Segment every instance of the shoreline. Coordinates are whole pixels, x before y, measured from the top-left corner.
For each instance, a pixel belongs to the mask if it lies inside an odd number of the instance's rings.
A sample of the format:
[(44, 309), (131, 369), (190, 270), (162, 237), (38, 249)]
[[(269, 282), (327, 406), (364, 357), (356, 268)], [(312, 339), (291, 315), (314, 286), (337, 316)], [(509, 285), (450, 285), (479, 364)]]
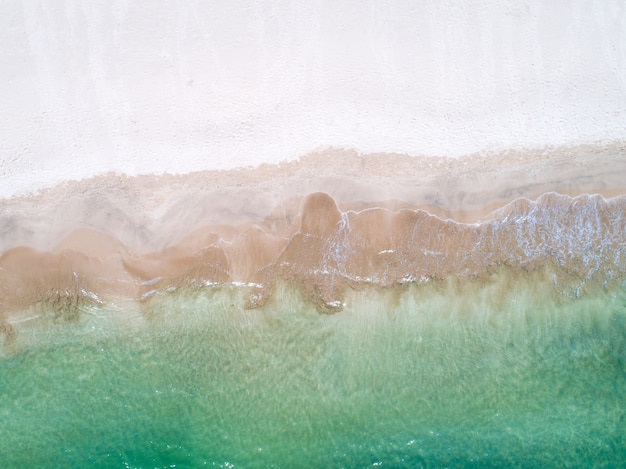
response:
[(567, 149), (528, 155), (429, 160), (396, 155), (364, 155), (343, 151), (308, 155), (297, 162), (224, 172), (205, 172), (179, 176), (155, 176), (129, 177), (110, 175), (62, 185), (33, 195), (0, 201), (4, 229), (0, 262), (2, 323), (18, 319), (38, 303), (71, 313), (80, 302), (145, 301), (158, 292), (189, 287), (236, 285), (249, 289), (245, 307), (261, 307), (271, 296), (276, 282), (293, 283), (322, 313), (340, 312), (347, 291), (368, 284), (384, 287), (456, 276), (462, 278), (479, 277), (504, 264), (515, 270), (533, 270), (550, 264), (558, 276), (576, 292), (587, 283), (618, 285), (626, 275), (626, 148), (618, 146)]

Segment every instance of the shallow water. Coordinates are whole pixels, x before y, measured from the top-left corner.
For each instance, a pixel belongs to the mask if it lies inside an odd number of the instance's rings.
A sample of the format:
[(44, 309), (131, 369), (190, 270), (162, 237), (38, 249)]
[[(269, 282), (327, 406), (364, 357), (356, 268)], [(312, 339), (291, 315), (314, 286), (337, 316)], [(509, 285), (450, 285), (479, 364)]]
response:
[(487, 279), (438, 281), (387, 289), (373, 288), (349, 293), (342, 313), (322, 316), (294, 290), (282, 286), (263, 309), (242, 310), (241, 292), (234, 288), (185, 289), (155, 295), (144, 312), (126, 323), (111, 319), (111, 311), (87, 307), (69, 323), (50, 317), (22, 329), (14, 343), (5, 345), (0, 365), (0, 458), (6, 467), (201, 467), (539, 467), (612, 467), (626, 459), (626, 295), (624, 287), (589, 292), (575, 299), (556, 292), (544, 273), (513, 273), (502, 269)]

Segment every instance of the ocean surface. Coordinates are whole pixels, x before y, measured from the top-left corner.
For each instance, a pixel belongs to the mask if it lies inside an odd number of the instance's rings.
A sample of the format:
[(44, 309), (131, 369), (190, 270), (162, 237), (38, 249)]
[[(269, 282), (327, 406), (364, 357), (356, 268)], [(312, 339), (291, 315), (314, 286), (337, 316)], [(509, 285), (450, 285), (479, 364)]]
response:
[[(279, 169), (256, 171), (137, 179), (111, 175), (61, 186), (46, 192), (0, 201), (3, 251), (0, 260), (0, 459), (3, 467), (410, 467), (619, 467), (626, 459), (626, 203), (623, 195), (623, 150), (589, 151), (537, 157), (516, 167), (510, 156), (485, 167), (481, 158), (439, 161), (392, 157), (321, 156)], [(314, 177), (321, 160), (335, 163), (335, 178)]]
[(0, 459), (5, 467), (598, 467), (618, 467), (626, 458), (626, 294), (624, 287), (592, 290), (578, 297), (555, 294), (548, 272), (513, 273), (506, 266), (479, 281), (450, 279), (390, 288), (369, 288), (349, 294), (343, 311), (333, 315), (321, 314), (295, 290), (281, 285), (269, 303), (258, 309), (241, 309), (241, 294), (236, 287), (191, 288), (157, 295), (146, 310), (148, 324), (120, 326), (106, 308), (82, 307), (71, 320), (50, 314), (22, 330), (19, 350), (6, 346), (0, 365)]

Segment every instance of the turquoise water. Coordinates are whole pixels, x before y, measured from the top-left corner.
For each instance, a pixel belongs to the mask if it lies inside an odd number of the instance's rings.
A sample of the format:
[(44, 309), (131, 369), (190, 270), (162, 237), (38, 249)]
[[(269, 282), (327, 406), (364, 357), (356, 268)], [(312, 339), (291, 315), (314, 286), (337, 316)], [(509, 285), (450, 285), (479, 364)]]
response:
[(495, 277), (487, 282), (451, 282), (382, 290), (367, 289), (349, 294), (344, 311), (332, 316), (320, 315), (295, 293), (283, 288), (264, 309), (244, 310), (236, 289), (185, 290), (157, 296), (142, 314), (143, 325), (110, 320), (106, 310), (83, 310), (75, 322), (44, 319), (20, 330), (15, 344), (6, 344), (0, 363), (0, 459), (5, 467), (614, 467), (626, 461), (626, 290), (590, 292), (576, 299), (557, 294), (539, 277), (511, 282)]

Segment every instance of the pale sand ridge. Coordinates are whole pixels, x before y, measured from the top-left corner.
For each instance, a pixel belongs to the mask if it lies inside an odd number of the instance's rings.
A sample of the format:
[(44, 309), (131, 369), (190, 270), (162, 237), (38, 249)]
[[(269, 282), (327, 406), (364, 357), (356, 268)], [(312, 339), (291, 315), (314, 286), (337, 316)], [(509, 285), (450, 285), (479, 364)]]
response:
[(34, 194), (0, 201), (0, 253), (20, 244), (48, 251), (77, 228), (88, 228), (109, 234), (134, 251), (147, 252), (161, 249), (208, 225), (238, 226), (265, 220), (273, 231), (292, 224), (302, 198), (313, 192), (325, 192), (331, 195), (342, 210), (381, 206), (394, 210), (404, 208), (423, 209), (444, 219), (450, 218), (460, 222), (475, 222), (517, 198), (534, 198), (551, 191), (574, 196), (586, 193), (597, 193), (609, 197), (624, 193), (626, 174), (626, 147), (622, 142), (609, 145), (551, 149), (540, 151), (473, 155), (461, 159), (418, 157), (390, 154), (360, 155), (353, 151), (337, 149), (309, 155), (298, 161), (229, 171), (204, 171), (181, 176), (166, 175), (129, 177), (113, 174), (63, 184)]

